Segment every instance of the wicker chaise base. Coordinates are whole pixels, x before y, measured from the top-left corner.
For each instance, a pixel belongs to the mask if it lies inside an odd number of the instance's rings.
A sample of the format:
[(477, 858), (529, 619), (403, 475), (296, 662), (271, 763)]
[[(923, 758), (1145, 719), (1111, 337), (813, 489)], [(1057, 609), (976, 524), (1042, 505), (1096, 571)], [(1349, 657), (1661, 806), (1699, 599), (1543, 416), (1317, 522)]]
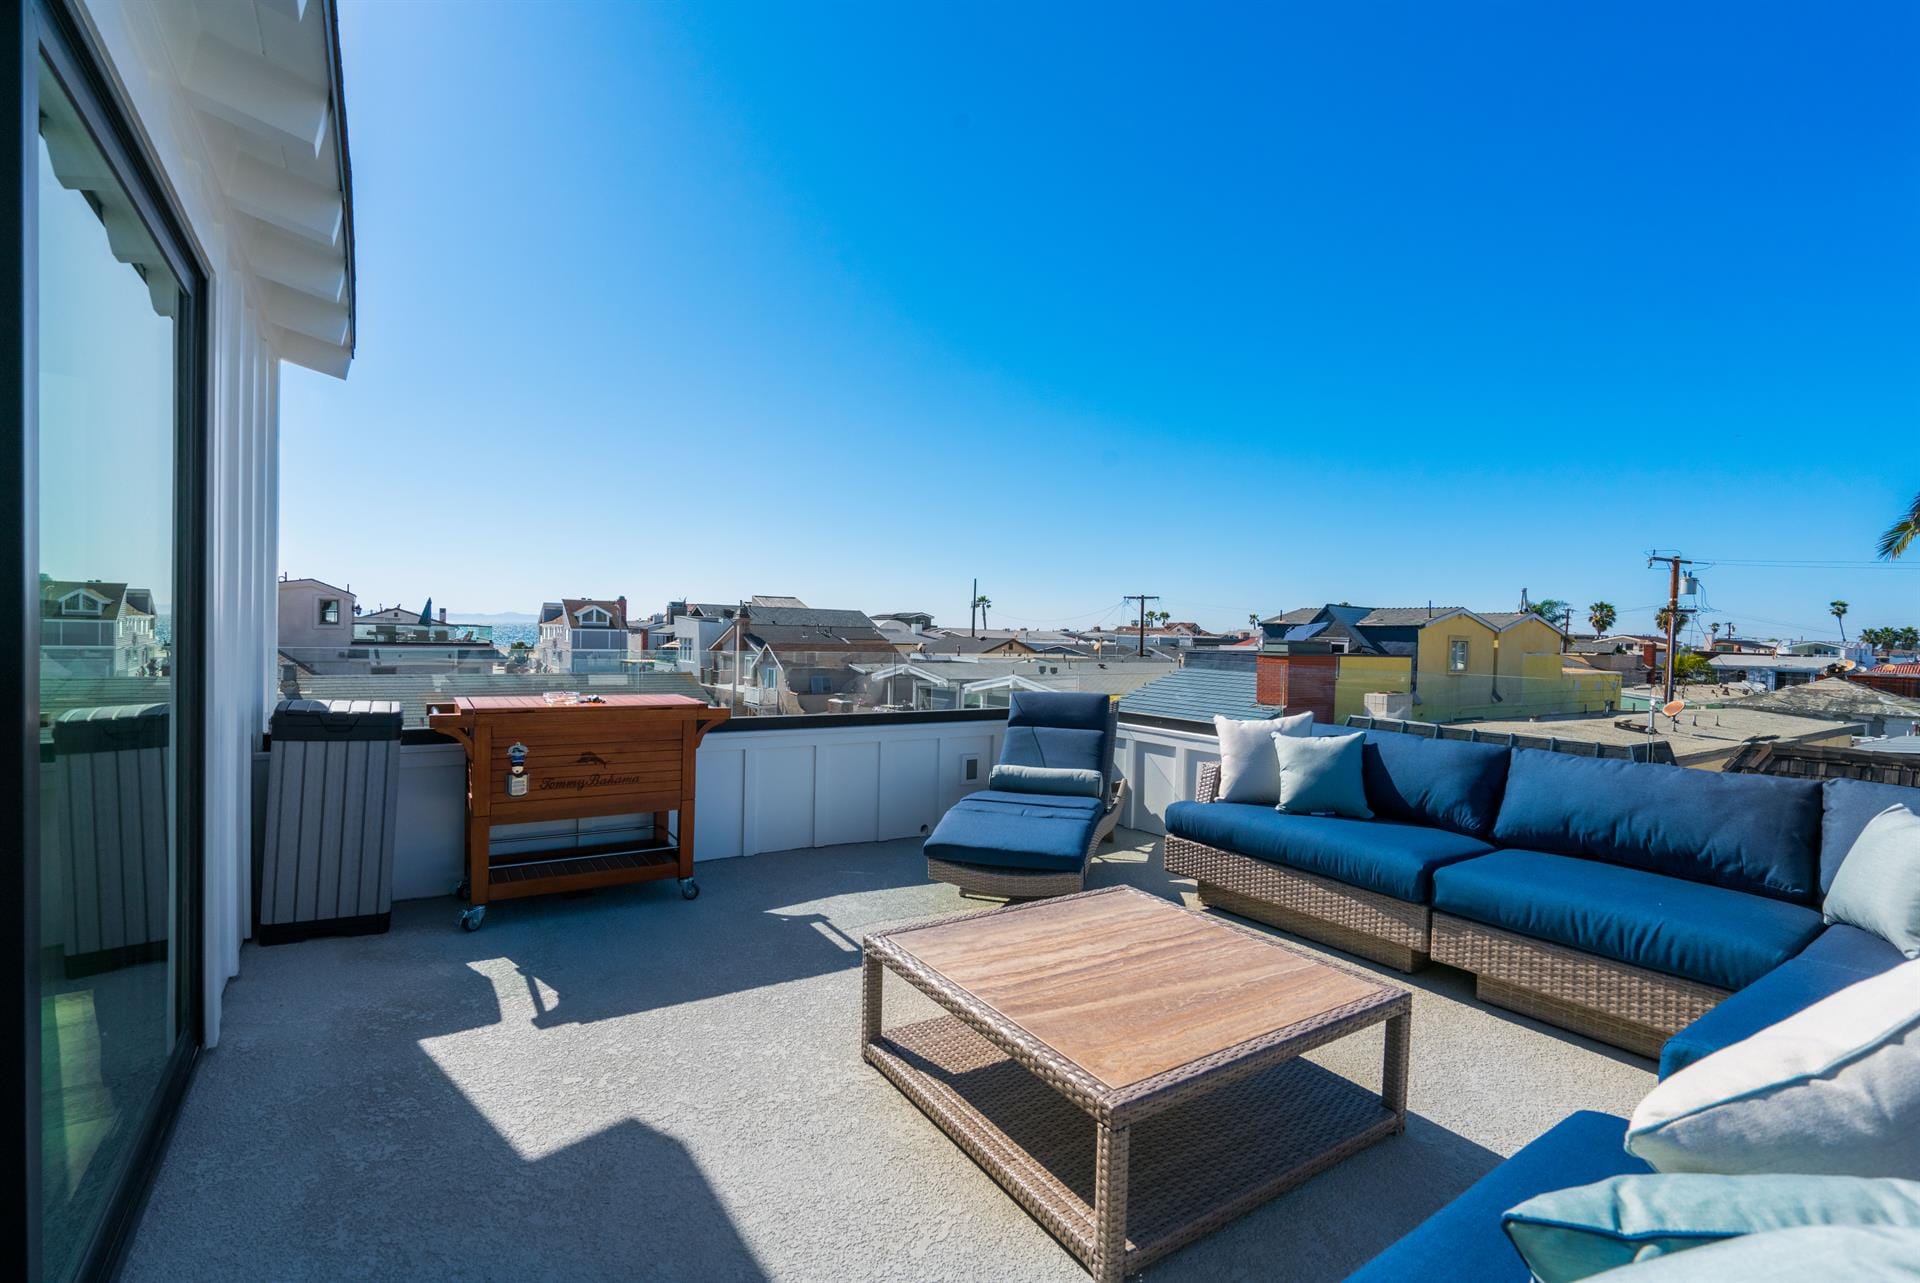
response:
[(1076, 871), (1054, 873), (1041, 870), (998, 868), (944, 861), (928, 858), (928, 875), (930, 880), (952, 884), (964, 894), (1003, 899), (1044, 898), (1075, 893), (1085, 889), (1085, 866)]
[(1429, 961), (1429, 908), (1169, 834), (1164, 844), (1164, 862), (1168, 873), (1195, 879), (1201, 900), (1207, 906), (1250, 918), (1406, 972), (1416, 971)]
[(1658, 1057), (1663, 1042), (1728, 996), (1726, 991), (1507, 932), (1444, 913), (1432, 913), (1431, 954), (1433, 960), (1476, 973), (1476, 993), (1484, 1001), (1648, 1057)]

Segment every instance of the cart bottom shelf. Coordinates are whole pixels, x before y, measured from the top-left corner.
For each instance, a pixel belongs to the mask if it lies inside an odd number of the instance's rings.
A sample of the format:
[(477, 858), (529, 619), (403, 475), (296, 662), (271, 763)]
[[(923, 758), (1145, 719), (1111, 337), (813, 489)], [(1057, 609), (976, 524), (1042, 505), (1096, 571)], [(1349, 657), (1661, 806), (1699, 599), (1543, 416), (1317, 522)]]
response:
[(521, 861), (489, 867), (487, 899), (497, 900), (666, 879), (679, 876), (679, 855), (674, 845), (610, 852), (557, 853), (553, 858)]

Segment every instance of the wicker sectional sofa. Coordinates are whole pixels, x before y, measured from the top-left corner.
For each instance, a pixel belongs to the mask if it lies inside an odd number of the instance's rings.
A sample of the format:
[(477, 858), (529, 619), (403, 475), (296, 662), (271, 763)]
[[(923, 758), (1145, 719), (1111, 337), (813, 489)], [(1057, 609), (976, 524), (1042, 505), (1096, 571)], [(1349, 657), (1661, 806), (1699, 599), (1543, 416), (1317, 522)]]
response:
[(1674, 1036), (1709, 1023), (1728, 996), (1759, 988), (1767, 1011), (1790, 999), (1796, 985), (1774, 980), (1778, 996), (1766, 998), (1768, 977), (1824, 936), (1819, 904), (1841, 859), (1868, 820), (1895, 801), (1913, 802), (1915, 790), (1854, 780), (1819, 781), (1741, 776), (1387, 732), (1368, 732), (1363, 768), (1371, 820), (1283, 814), (1265, 806), (1217, 802), (1218, 766), (1203, 767), (1197, 799), (1168, 808), (1167, 871), (1196, 879), (1203, 902), (1411, 972), (1431, 960), (1472, 971), (1481, 999), (1648, 1056), (1659, 1056)]

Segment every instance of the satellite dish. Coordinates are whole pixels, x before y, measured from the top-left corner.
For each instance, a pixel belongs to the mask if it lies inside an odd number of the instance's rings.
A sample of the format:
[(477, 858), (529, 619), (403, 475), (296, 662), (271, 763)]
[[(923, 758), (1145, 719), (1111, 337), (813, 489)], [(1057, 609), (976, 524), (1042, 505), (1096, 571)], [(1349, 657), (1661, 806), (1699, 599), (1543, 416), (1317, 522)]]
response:
[(1686, 700), (1677, 698), (1663, 705), (1663, 712), (1670, 718), (1675, 718), (1686, 707)]

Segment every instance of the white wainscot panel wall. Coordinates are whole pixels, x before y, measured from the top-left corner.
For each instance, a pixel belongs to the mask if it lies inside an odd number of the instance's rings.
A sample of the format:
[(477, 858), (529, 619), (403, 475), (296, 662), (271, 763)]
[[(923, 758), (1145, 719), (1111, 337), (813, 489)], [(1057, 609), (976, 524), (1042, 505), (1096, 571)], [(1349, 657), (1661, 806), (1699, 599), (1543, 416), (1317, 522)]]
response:
[[(699, 749), (695, 850), (697, 860), (924, 836), (957, 799), (986, 785), (1004, 725), (998, 721), (916, 722), (900, 725), (838, 725), (824, 717), (817, 726), (765, 731), (711, 733)], [(411, 745), (402, 749), (394, 895), (397, 900), (447, 895), (463, 873), (465, 765), (457, 745)], [(617, 819), (520, 827), (507, 839), (525, 838), (544, 846), (606, 841), (629, 824)]]

